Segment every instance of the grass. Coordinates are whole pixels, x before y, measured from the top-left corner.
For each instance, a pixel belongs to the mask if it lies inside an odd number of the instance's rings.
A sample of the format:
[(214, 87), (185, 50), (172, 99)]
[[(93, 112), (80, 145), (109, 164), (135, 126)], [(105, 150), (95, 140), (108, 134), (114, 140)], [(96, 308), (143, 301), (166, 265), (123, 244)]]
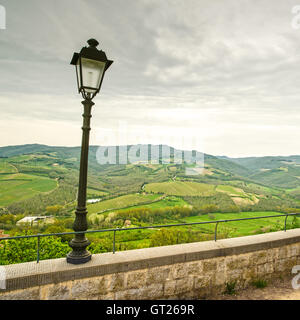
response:
[(256, 287), (257, 288), (265, 288), (268, 284), (266, 280), (262, 279), (257, 279), (252, 281), (252, 285)]
[(228, 282), (226, 283), (226, 287), (224, 293), (225, 294), (227, 294), (232, 295), (236, 293), (235, 287), (236, 285), (236, 281), (230, 281), (232, 282)]
[(246, 193), (243, 189), (236, 187), (235, 187), (228, 185), (218, 185), (216, 189), (217, 192), (223, 192), (229, 195), (232, 199), (237, 205), (242, 205), (253, 204), (259, 201), (257, 199), (255, 194), (250, 193)]
[(160, 195), (146, 194), (130, 194), (126, 195), (107, 200), (88, 205), (87, 208), (89, 213), (92, 214), (98, 213), (107, 210), (119, 209), (137, 205), (154, 201), (160, 197), (162, 196)]
[[(170, 207), (175, 206), (182, 206), (187, 205), (186, 200), (185, 202), (182, 198), (174, 196), (168, 196), (163, 199), (158, 201), (153, 202), (149, 204), (143, 204), (135, 206), (135, 208), (149, 208), (154, 209)], [(125, 209), (120, 209), (115, 212), (119, 212), (128, 210), (128, 208), (123, 208)]]
[(8, 205), (11, 203), (33, 197), (36, 194), (42, 192), (48, 192), (52, 190), (57, 187), (57, 182), (52, 179), (44, 177), (25, 174), (17, 174), (19, 173), (9, 175), (4, 178), (0, 179), (0, 206)]
[[(239, 221), (220, 223), (218, 227), (218, 234), (224, 232), (228, 233), (229, 232), (231, 237), (241, 236), (252, 235), (256, 233), (261, 233), (274, 230), (278, 230), (279, 228), (284, 226), (284, 221), (285, 217), (279, 217), (277, 218), (269, 218), (253, 220)], [(239, 213), (213, 213), (213, 220), (208, 215), (194, 216), (188, 217), (183, 219), (185, 223), (196, 222), (213, 221), (218, 220), (257, 217), (272, 215), (278, 215), (281, 213), (275, 212), (243, 212)], [(215, 224), (206, 224), (208, 225), (193, 226), (193, 228), (200, 228), (204, 231), (211, 233), (215, 231)]]
[(170, 181), (171, 182), (151, 183), (145, 185), (145, 191), (155, 193), (163, 193), (168, 195), (187, 196), (208, 196), (216, 194), (215, 187), (214, 185), (207, 184), (194, 182)]
[(16, 168), (12, 165), (6, 161), (2, 159), (0, 159), (0, 174), (6, 173), (5, 174), (13, 173), (17, 172)]
[(264, 186), (253, 183), (247, 183), (246, 186), (249, 187), (256, 189), (259, 192), (266, 193), (277, 194), (281, 195), (280, 194), (282, 191), (279, 190), (281, 189), (269, 187), (268, 186)]
[(247, 197), (247, 195), (242, 189), (238, 188), (228, 185), (218, 185), (216, 189), (217, 192), (224, 192), (230, 195), (234, 196)]
[(105, 192), (91, 188), (87, 188), (87, 196), (89, 197), (100, 196), (100, 197), (108, 194), (106, 193), (108, 192)]

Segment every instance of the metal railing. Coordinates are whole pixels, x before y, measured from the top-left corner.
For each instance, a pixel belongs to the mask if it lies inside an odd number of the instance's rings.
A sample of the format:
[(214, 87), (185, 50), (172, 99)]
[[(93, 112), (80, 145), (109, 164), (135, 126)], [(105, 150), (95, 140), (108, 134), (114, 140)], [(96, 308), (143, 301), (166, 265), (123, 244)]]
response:
[(86, 233), (84, 234), (92, 233), (113, 232), (113, 255), (115, 251), (116, 232), (127, 231), (131, 230), (152, 229), (157, 228), (174, 227), (194, 225), (211, 224), (215, 223), (214, 240), (217, 241), (217, 228), (219, 223), (223, 223), (237, 221), (243, 221), (250, 220), (272, 218), (277, 217), (285, 217), (284, 226), (284, 231), (286, 231), (287, 219), (290, 216), (295, 216), (300, 215), (300, 213), (289, 213), (287, 214), (282, 214), (267, 216), (230, 219), (210, 221), (183, 223), (175, 224), (161, 225), (145, 226), (141, 227), (123, 228), (106, 229), (96, 230), (90, 230), (84, 231), (56, 233), (46, 234), (26, 235), (11, 237), (4, 237), (0, 238), (0, 241), (5, 240), (9, 240), (29, 238), (37, 238), (37, 264), (40, 260), (40, 237), (59, 236), (77, 234)]

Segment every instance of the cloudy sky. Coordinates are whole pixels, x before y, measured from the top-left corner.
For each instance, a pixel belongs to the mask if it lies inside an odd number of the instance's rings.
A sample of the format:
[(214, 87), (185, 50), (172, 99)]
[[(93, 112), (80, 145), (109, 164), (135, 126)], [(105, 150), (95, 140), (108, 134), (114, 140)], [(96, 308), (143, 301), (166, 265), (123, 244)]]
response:
[(34, 143), (73, 146), (81, 144), (82, 97), (77, 93), (75, 71), (69, 63), (74, 51), (79, 51), (89, 38), (95, 38), (100, 42), (100, 46), (114, 62), (106, 74), (100, 94), (94, 100), (91, 137), (91, 144), (100, 145), (143, 143), (166, 143), (177, 147), (194, 148), (213, 155), (248, 156), (300, 154), (300, 27), (300, 13), (298, 20), (295, 6), (300, 5), (300, 0), (149, 0), (0, 0), (0, 4), (6, 9), (6, 29), (0, 29), (0, 146)]

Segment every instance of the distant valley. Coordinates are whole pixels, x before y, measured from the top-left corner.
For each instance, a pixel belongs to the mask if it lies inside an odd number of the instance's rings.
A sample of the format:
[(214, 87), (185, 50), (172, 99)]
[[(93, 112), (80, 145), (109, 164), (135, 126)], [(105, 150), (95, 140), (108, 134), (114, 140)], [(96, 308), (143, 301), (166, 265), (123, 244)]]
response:
[[(136, 226), (146, 226), (158, 224), (193, 222), (273, 215), (292, 212), (300, 212), (300, 156), (257, 157), (237, 158), (220, 157), (204, 154), (204, 169), (202, 174), (188, 174), (195, 165), (187, 163), (170, 163), (98, 164), (96, 157), (98, 146), (91, 146), (89, 150), (89, 166), (87, 196), (88, 200), (88, 229), (125, 228)], [(79, 169), (80, 147), (59, 147), (34, 144), (30, 145), (0, 147), (0, 229), (8, 235), (18, 235), (26, 233), (51, 233), (72, 231), (76, 205)], [(214, 224), (174, 228), (136, 230), (117, 236), (117, 250), (124, 250), (154, 246), (208, 240), (214, 238)], [(218, 237), (223, 238), (282, 230), (284, 223), (284, 217), (255, 220), (245, 223), (228, 223), (220, 225)], [(93, 243), (89, 249), (94, 253), (112, 251), (112, 235), (97, 234), (89, 235)], [(30, 261), (30, 254), (12, 257), (0, 249), (0, 263), (10, 263)], [(21, 219), (28, 216), (52, 216), (48, 223), (25, 225), (20, 224)], [(55, 257), (63, 256), (63, 252), (69, 249), (66, 242), (71, 237), (62, 237), (62, 250), (54, 253)], [(298, 217), (288, 219), (287, 228), (299, 227)], [(36, 243), (32, 243), (32, 256), (34, 256)], [(45, 254), (44, 258), (53, 257), (51, 252), (51, 256)]]

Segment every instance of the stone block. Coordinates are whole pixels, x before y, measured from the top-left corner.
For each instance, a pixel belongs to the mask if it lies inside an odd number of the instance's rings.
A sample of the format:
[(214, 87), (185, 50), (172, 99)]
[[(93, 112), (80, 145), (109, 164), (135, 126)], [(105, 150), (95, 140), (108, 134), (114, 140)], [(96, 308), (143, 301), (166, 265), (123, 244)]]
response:
[(126, 289), (129, 289), (140, 288), (146, 285), (146, 280), (148, 271), (147, 269), (143, 269), (143, 270), (132, 271), (127, 273), (125, 277), (126, 281), (125, 286)]
[(235, 281), (240, 280), (243, 278), (243, 271), (245, 270), (241, 269), (235, 269), (233, 270), (227, 270), (227, 282)]
[(175, 290), (176, 280), (166, 280), (164, 284), (164, 295), (166, 296), (170, 296), (175, 295)]
[(285, 270), (285, 268), (284, 259), (280, 259), (274, 262), (274, 268), (276, 272), (281, 272)]
[(278, 260), (278, 248), (275, 248), (267, 250), (267, 262), (272, 262), (276, 260), (277, 258)]
[(225, 261), (227, 270), (232, 270), (248, 267), (250, 262), (249, 261), (249, 256), (248, 254), (244, 255), (246, 254), (237, 256), (237, 255), (226, 257), (226, 259)]
[(177, 279), (184, 278), (188, 276), (188, 269), (186, 264), (184, 263), (180, 263), (172, 266), (172, 271), (171, 276), (173, 279)]
[(188, 292), (193, 290), (194, 282), (193, 276), (189, 276), (189, 277), (181, 279), (175, 280), (175, 294), (177, 295), (183, 293)]
[(46, 298), (48, 300), (68, 300), (72, 299), (71, 292), (70, 287), (71, 289), (71, 285), (70, 282), (68, 282), (64, 283), (54, 284), (48, 287)]
[(40, 292), (39, 287), (35, 287), (31, 288), (23, 290), (19, 290), (4, 292), (1, 294), (0, 292), (0, 300), (39, 300), (40, 298)]
[(164, 294), (163, 288), (163, 284), (154, 284), (149, 286), (143, 287), (136, 289), (130, 289), (116, 292), (114, 298), (116, 300), (149, 300), (163, 298)]
[(213, 280), (212, 285), (215, 286), (215, 285), (218, 286), (223, 284), (226, 283), (227, 279), (227, 272), (219, 271), (221, 272), (216, 272), (213, 278)]
[(203, 263), (203, 273), (210, 272), (215, 272), (217, 268), (217, 259), (211, 259), (207, 260), (204, 260)]
[(224, 257), (220, 257), (222, 258), (218, 258), (217, 261), (217, 265), (216, 272), (221, 272), (225, 273), (226, 271), (227, 266), (226, 265), (226, 258)]
[(100, 295), (96, 298), (99, 300), (114, 300), (115, 294), (113, 293), (109, 293), (104, 295)]
[(150, 285), (154, 283), (162, 283), (166, 281), (166, 279), (170, 279), (171, 267), (169, 266), (163, 266), (161, 267), (156, 267), (148, 269), (146, 275), (146, 285)]
[(262, 265), (258, 265), (257, 268), (257, 274), (258, 276), (262, 276), (266, 274), (267, 273), (266, 270), (266, 264), (260, 264)]
[(257, 277), (257, 266), (251, 266), (251, 267), (244, 269), (242, 274), (242, 278), (247, 281), (249, 280), (250, 282), (253, 278)]
[(149, 300), (153, 300), (161, 298), (163, 298), (164, 292), (163, 284), (161, 283), (156, 283), (151, 285), (141, 288), (140, 287), (139, 296), (137, 299)]
[(190, 275), (195, 275), (203, 273), (203, 261), (199, 261), (195, 262), (191, 262), (176, 264), (172, 266), (172, 270), (170, 274), (171, 278), (173, 279), (177, 279), (184, 278)]
[(268, 259), (267, 252), (268, 251), (259, 251), (251, 254), (249, 258), (251, 262), (252, 265), (257, 265), (266, 263)]
[(288, 247), (288, 254), (287, 252), (288, 257), (297, 257), (300, 253), (300, 245), (298, 244), (294, 244), (289, 246)]
[(274, 265), (274, 270), (277, 272), (282, 272), (290, 274), (291, 271), (294, 266), (298, 264), (298, 260), (297, 257), (291, 257), (287, 259), (282, 259), (275, 262)]
[(289, 273), (290, 274), (292, 269), (296, 264), (297, 266), (297, 257), (291, 257), (287, 259), (284, 262), (284, 267), (285, 271)]
[(206, 275), (202, 275), (204, 276), (195, 276), (194, 279), (194, 288), (196, 289), (200, 289), (208, 287), (210, 284), (211, 277)]
[(125, 289), (125, 280), (124, 273), (116, 273), (111, 275), (111, 281), (109, 287), (109, 291), (120, 291)]
[(188, 276), (189, 275), (200, 275), (203, 271), (203, 261), (200, 260), (200, 261), (186, 263), (187, 267)]
[(280, 259), (284, 259), (288, 257), (288, 250), (287, 246), (282, 246), (284, 247), (279, 247), (278, 250), (278, 258)]
[(92, 299), (94, 296), (97, 300), (100, 295), (104, 295), (108, 293), (109, 289), (109, 286), (111, 282), (111, 276), (104, 276), (100, 277), (97, 277), (88, 279), (72, 281), (71, 291), (72, 297), (72, 298), (77, 299)]
[(267, 274), (275, 272), (274, 271), (274, 264), (273, 262), (269, 262), (265, 264), (265, 270)]
[(130, 290), (117, 291), (115, 294), (115, 300), (131, 300), (140, 299), (139, 296), (140, 296), (139, 294), (140, 290), (138, 289), (128, 289)]

